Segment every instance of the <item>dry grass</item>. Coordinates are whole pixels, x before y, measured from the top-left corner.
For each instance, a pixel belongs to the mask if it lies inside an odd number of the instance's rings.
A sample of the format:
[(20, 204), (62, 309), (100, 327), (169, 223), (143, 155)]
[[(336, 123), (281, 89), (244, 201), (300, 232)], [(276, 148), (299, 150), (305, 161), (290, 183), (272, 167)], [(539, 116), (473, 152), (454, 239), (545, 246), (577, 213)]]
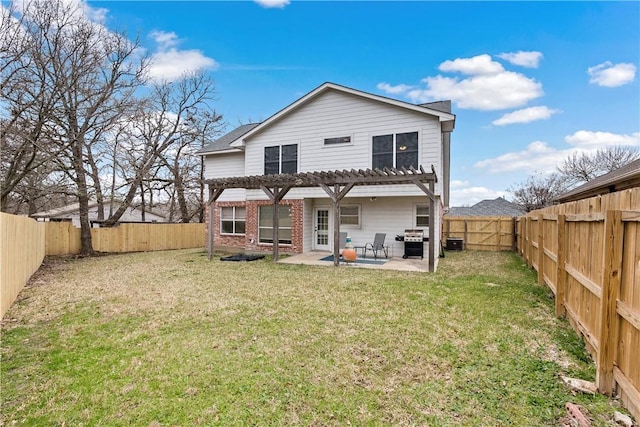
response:
[(187, 250), (52, 261), (26, 288), (3, 322), (2, 361), (2, 420), (9, 425), (219, 425), (553, 425), (562, 415), (565, 401), (576, 401), (589, 410), (595, 425), (608, 425), (616, 404), (600, 396), (571, 396), (556, 376), (563, 373), (588, 379), (595, 372), (579, 341), (563, 322), (553, 318), (548, 290), (536, 286), (534, 277), (512, 254), (471, 252), (452, 253), (442, 260), (437, 274), (272, 264), (268, 259), (249, 263), (207, 262), (204, 252)]

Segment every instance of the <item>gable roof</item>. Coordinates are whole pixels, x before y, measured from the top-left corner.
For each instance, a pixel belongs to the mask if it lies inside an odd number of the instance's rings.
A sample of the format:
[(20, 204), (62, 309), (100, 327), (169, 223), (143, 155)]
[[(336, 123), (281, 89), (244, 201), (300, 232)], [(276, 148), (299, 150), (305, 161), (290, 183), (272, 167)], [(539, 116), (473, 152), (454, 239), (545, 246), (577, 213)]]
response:
[(260, 124), (260, 122), (256, 123), (253, 123), (241, 125), (209, 144), (205, 146), (196, 152), (194, 153), (197, 155), (204, 155), (216, 152), (228, 152), (241, 151), (238, 149), (231, 148), (230, 145), (232, 143)]
[(360, 97), (378, 102), (437, 117), (440, 122), (446, 123), (445, 130), (452, 131), (455, 125), (455, 116), (456, 115), (433, 108), (429, 108), (427, 104), (417, 105), (394, 99), (361, 91), (344, 86), (329, 82), (326, 82), (283, 109), (279, 111), (267, 119), (250, 130), (229, 145), (233, 148), (240, 148), (244, 146), (245, 140), (276, 123), (294, 111), (308, 103), (322, 94), (329, 91), (335, 91)]
[(556, 198), (556, 202), (560, 203), (564, 203), (613, 192), (636, 187), (640, 187), (640, 158), (618, 169), (609, 173), (599, 176), (576, 188)]
[(452, 207), (447, 215), (450, 216), (508, 216), (510, 217), (522, 215), (526, 212), (522, 207), (514, 203), (508, 201), (501, 197), (491, 200), (483, 200), (470, 207)]

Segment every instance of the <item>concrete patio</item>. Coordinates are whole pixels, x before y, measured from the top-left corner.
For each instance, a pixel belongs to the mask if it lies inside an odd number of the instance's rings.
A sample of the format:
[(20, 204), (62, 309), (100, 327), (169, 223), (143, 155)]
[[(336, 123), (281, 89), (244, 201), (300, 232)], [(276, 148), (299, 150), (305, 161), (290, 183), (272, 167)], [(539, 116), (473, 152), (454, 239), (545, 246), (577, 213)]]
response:
[[(416, 258), (388, 257), (390, 258), (378, 258), (378, 260), (387, 260), (382, 264), (368, 264), (340, 262), (340, 268), (365, 268), (403, 271), (424, 272), (429, 272), (429, 263), (426, 257), (424, 259)], [(329, 252), (314, 251), (310, 252), (280, 258), (279, 263), (313, 265), (332, 267), (334, 266), (333, 261), (327, 261), (321, 259), (333, 255)], [(375, 259), (368, 257), (364, 260), (372, 261)]]

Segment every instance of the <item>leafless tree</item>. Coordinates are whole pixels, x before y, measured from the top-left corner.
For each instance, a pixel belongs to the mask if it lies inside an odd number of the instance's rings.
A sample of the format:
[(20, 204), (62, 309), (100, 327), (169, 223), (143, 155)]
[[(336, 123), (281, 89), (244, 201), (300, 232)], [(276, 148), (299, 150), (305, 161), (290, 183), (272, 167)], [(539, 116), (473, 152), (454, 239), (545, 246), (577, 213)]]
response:
[(124, 34), (110, 31), (101, 25), (88, 20), (82, 12), (81, 6), (62, 1), (32, 0), (25, 3), (19, 12), (20, 18), (21, 55), (7, 58), (12, 64), (3, 65), (3, 69), (12, 71), (3, 75), (4, 88), (9, 99), (15, 106), (9, 113), (18, 118), (14, 122), (19, 125), (22, 139), (49, 156), (45, 161), (51, 162), (72, 181), (80, 209), (81, 237), (81, 253), (89, 254), (93, 253), (88, 215), (89, 199), (100, 183), (87, 160), (92, 160), (92, 147), (104, 139), (111, 127), (136, 104), (135, 92), (144, 82), (145, 59), (138, 56), (138, 43), (129, 41)]
[[(0, 204), (3, 211), (11, 210), (20, 211), (20, 206), (15, 206), (16, 201), (22, 199), (29, 205), (29, 210), (35, 206), (33, 197), (27, 196), (29, 186), (22, 185), (20, 190), (21, 196), (9, 196), (17, 191), (22, 181), (37, 173), (39, 180), (44, 181), (52, 169), (48, 164), (55, 154), (47, 139), (47, 124), (53, 115), (53, 107), (59, 98), (59, 94), (49, 89), (57, 83), (49, 76), (34, 69), (36, 61), (48, 68), (47, 59), (37, 54), (38, 45), (44, 43), (43, 35), (25, 13), (21, 13), (13, 2), (6, 7), (0, 8), (1, 17), (0, 38), (0, 172), (1, 181)], [(43, 13), (40, 20), (46, 25), (52, 25), (54, 18), (51, 13)]]
[(615, 146), (608, 148), (600, 149), (593, 153), (582, 152), (578, 153), (574, 153), (565, 159), (558, 167), (558, 171), (561, 177), (569, 188), (582, 184), (602, 175), (616, 170), (630, 162), (640, 158), (640, 152), (637, 147), (627, 146)]
[(524, 182), (514, 186), (509, 190), (512, 194), (515, 203), (521, 206), (528, 212), (546, 207), (552, 205), (554, 201), (565, 189), (563, 181), (558, 174), (545, 175), (539, 174), (531, 176)]
[(104, 222), (106, 227), (116, 222), (127, 207), (138, 196), (144, 208), (151, 204), (147, 202), (161, 191), (169, 195), (170, 203), (178, 206), (180, 222), (189, 222), (198, 212), (200, 202), (196, 202), (196, 209), (191, 207), (189, 194), (194, 182), (197, 188), (200, 184), (200, 162), (194, 163), (193, 152), (203, 140), (208, 141), (217, 129), (215, 125), (221, 120), (221, 116), (217, 115), (210, 105), (214, 98), (215, 88), (213, 81), (202, 73), (193, 73), (173, 82), (161, 82), (153, 85), (151, 92), (145, 103), (141, 104), (135, 116), (130, 118), (121, 126), (120, 163), (128, 165), (119, 171), (126, 173), (120, 179), (127, 183), (122, 205)]

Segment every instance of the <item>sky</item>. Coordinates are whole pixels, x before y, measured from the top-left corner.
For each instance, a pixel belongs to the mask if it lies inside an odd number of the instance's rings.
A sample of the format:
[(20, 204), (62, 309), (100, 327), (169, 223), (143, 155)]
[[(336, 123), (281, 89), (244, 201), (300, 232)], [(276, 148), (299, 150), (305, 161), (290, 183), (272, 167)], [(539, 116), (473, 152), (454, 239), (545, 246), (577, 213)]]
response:
[(456, 117), (456, 127), (452, 135), (451, 168), (451, 206), (465, 206), (501, 196), (511, 199), (509, 190), (524, 182), (531, 175), (552, 172), (565, 157), (575, 152), (589, 152), (615, 145), (640, 147), (640, 2), (455, 2), (421, 1), (401, 2), (263, 0), (257, 1), (88, 1), (86, 11), (109, 28), (137, 36), (152, 59), (151, 77), (170, 80), (187, 71), (205, 70), (216, 80), (216, 111), (224, 116), (228, 131), (242, 123), (264, 120), (327, 81), (367, 92), (414, 103), (450, 99)]

